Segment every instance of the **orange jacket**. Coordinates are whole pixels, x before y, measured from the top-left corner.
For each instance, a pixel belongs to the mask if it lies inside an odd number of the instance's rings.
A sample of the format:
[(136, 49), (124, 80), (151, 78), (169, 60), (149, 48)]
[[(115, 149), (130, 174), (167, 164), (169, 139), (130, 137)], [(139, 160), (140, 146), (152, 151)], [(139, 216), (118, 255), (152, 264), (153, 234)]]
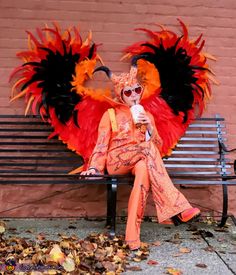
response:
[[(108, 111), (105, 112), (100, 122), (98, 130), (98, 137), (97, 142), (94, 149), (89, 161), (88, 167), (92, 167), (96, 169), (101, 173), (104, 173), (108, 156), (112, 158), (112, 154), (118, 154), (121, 149), (123, 150), (126, 147), (131, 146), (137, 144), (146, 140), (146, 131), (136, 127), (133, 121), (132, 116), (130, 110), (128, 106), (124, 104), (116, 104), (115, 108), (115, 115), (118, 128), (116, 132), (113, 132), (112, 130), (110, 117)], [(156, 128), (153, 116), (147, 111), (147, 114), (151, 120), (153, 128), (153, 132), (151, 136), (149, 141), (154, 143), (158, 147), (159, 151), (161, 150), (162, 140), (159, 135)]]

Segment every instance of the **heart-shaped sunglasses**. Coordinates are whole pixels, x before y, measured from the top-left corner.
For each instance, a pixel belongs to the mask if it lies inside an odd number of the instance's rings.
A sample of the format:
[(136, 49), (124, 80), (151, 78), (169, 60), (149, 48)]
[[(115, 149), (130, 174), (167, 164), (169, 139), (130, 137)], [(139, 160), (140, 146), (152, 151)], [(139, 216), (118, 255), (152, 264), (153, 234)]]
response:
[(134, 92), (137, 94), (141, 94), (142, 90), (142, 87), (140, 86), (136, 86), (136, 87), (129, 89), (123, 89), (122, 93), (123, 91), (123, 93), (126, 97), (130, 97), (133, 91)]

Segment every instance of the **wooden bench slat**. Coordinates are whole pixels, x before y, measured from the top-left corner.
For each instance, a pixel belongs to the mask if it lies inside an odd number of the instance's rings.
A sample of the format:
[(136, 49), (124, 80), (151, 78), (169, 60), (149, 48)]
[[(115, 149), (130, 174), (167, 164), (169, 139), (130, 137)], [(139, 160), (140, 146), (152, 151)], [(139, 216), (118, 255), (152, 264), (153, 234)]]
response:
[[(48, 135), (39, 135), (41, 136), (37, 135), (38, 136), (33, 135), (29, 136), (25, 135), (24, 137), (24, 135), (20, 136), (8, 136), (0, 135), (0, 139), (13, 139), (11, 138), (18, 139), (29, 139), (29, 141), (30, 143), (32, 139), (47, 139), (48, 137)], [(57, 138), (57, 140), (59, 144), (59, 140)], [(50, 139), (50, 140), (54, 140), (55, 139)], [(47, 140), (49, 141), (49, 139)]]
[[(204, 137), (183, 137), (179, 140), (182, 141), (191, 141), (195, 140), (200, 141), (218, 141), (218, 140), (217, 136), (216, 138)], [(226, 141), (225, 137), (223, 140)]]
[[(202, 131), (198, 130), (200, 131), (186, 131), (187, 136), (188, 135), (193, 134), (202, 134), (200, 135), (204, 134), (215, 135), (219, 133), (216, 131)], [(226, 134), (226, 132), (222, 132), (222, 134)]]
[(15, 141), (17, 142), (11, 141), (13, 142), (0, 142), (0, 145), (13, 145), (17, 146), (19, 145), (30, 146), (34, 145), (32, 146), (39, 145), (50, 146), (54, 146), (63, 145), (59, 142), (61, 141), (55, 142), (34, 142), (36, 141), (32, 142), (23, 142)]
[(205, 180), (207, 181), (199, 180), (177, 180), (173, 179), (173, 182), (176, 184), (181, 184), (185, 185), (183, 184), (189, 185), (187, 184), (196, 185), (207, 185), (205, 184), (210, 185), (236, 185), (236, 180), (235, 182), (227, 181), (219, 181), (221, 180), (216, 181), (212, 180), (213, 181)]
[[(6, 170), (0, 170), (1, 177), (3, 173), (4, 174), (5, 174), (4, 176), (8, 174), (10, 174), (15, 177), (15, 174), (17, 174), (17, 176), (21, 176), (23, 174), (31, 174), (31, 176), (34, 176), (35, 173), (37, 176), (41, 174), (53, 175), (54, 177), (54, 174), (62, 174), (60, 173), (68, 174), (68, 169), (66, 170), (61, 170), (63, 169), (58, 170), (52, 169), (54, 170), (49, 170), (48, 172), (44, 170), (37, 169), (37, 170), (24, 169), (16, 170), (18, 169), (12, 170), (14, 169), (8, 170), (10, 169)], [(73, 167), (72, 168), (73, 170)]]
[[(212, 164), (205, 164), (207, 165), (200, 164), (202, 165), (198, 164), (165, 164), (165, 167), (169, 168), (172, 167), (176, 167), (191, 168), (222, 168), (222, 166), (217, 164), (216, 165)], [(224, 168), (231, 168), (231, 165), (225, 165)]]
[(61, 156), (56, 157), (54, 156), (47, 156), (46, 158), (42, 156), (10, 156), (0, 156), (0, 160), (40, 160), (44, 161), (49, 160), (55, 160), (59, 161), (66, 160), (73, 161), (71, 160), (78, 161), (80, 157), (78, 156), (67, 156), (69, 157)]
[(197, 155), (217, 155), (220, 153), (217, 151), (190, 151), (182, 150), (184, 151), (180, 150), (182, 151), (178, 150), (179, 151), (175, 150), (172, 153), (172, 155), (180, 154), (184, 154)]
[[(189, 128), (217, 128), (217, 124), (201, 124), (196, 123), (189, 125)], [(225, 128), (225, 125), (222, 124), (218, 127), (222, 128)]]
[[(31, 124), (36, 125), (38, 126), (38, 125), (46, 127), (48, 127), (52, 128), (52, 127), (46, 124), (44, 123), (46, 122), (40, 121), (33, 121), (35, 122), (29, 121), (0, 121), (0, 125), (15, 125), (13, 126), (17, 125), (21, 125), (24, 126), (22, 125), (26, 126), (27, 125), (31, 126), (33, 125)], [(22, 129), (24, 129), (23, 127)]]
[(199, 158), (195, 157), (189, 158), (191, 157), (178, 158), (170, 157), (166, 159), (165, 158), (164, 162), (168, 162), (172, 161), (170, 162), (174, 161), (172, 162), (179, 161), (189, 161), (204, 162), (218, 162), (221, 160), (218, 158)]
[[(25, 127), (23, 131), (26, 132), (48, 132), (49, 130), (50, 129), (40, 128), (31, 128), (27, 129)], [(14, 128), (16, 129), (8, 128), (0, 128), (0, 132), (18, 132), (22, 133), (22, 129), (16, 128), (18, 129)]]
[(194, 143), (196, 144), (190, 143), (192, 144), (186, 144), (186, 143), (184, 144), (178, 143), (176, 147), (178, 148), (183, 147), (181, 148), (190, 147), (197, 148), (195, 147), (202, 148), (210, 148), (208, 147), (212, 148), (217, 147), (218, 149), (218, 145), (216, 144), (200, 144)]
[(45, 153), (49, 152), (58, 153), (68, 153), (68, 149), (66, 148), (59, 148), (55, 149), (48, 147), (50, 148), (45, 149), (41, 148), (43, 149), (20, 149), (22, 148), (16, 149), (10, 149), (8, 148), (0, 150), (3, 152), (8, 152), (8, 153), (12, 152), (23, 153), (27, 152), (27, 153), (31, 152), (38, 153)]
[[(181, 175), (194, 175), (192, 176), (196, 175), (196, 171), (174, 171), (176, 172), (170, 171), (169, 174), (170, 176)], [(197, 171), (197, 174), (202, 175), (222, 175), (221, 171), (208, 171), (204, 170), (206, 171)], [(223, 174), (229, 175), (233, 174), (229, 171), (228, 171)]]

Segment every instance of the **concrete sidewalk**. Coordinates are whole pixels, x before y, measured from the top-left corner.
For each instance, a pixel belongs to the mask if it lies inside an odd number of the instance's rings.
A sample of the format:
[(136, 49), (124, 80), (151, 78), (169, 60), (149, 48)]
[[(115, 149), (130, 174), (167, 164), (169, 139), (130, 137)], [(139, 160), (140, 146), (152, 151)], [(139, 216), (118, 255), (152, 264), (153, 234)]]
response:
[[(141, 232), (141, 240), (150, 244), (150, 254), (147, 260), (139, 262), (131, 262), (130, 266), (138, 267), (139, 271), (127, 271), (122, 274), (167, 274), (206, 275), (225, 275), (236, 274), (236, 229), (229, 219), (230, 225), (222, 230), (215, 225), (197, 222), (192, 224), (183, 224), (176, 227), (172, 225), (162, 225), (152, 222), (143, 222)], [(34, 240), (39, 233), (44, 233), (47, 239), (58, 240), (58, 233), (64, 234), (70, 236), (74, 234), (81, 239), (94, 232), (107, 232), (104, 228), (105, 221), (89, 221), (82, 219), (78, 220), (74, 219), (44, 219), (5, 219), (8, 229), (4, 235), (5, 237), (14, 236), (21, 237)], [(117, 234), (124, 234), (125, 230), (125, 223), (117, 223)], [(174, 273), (167, 273), (168, 267)], [(156, 261), (151, 265), (150, 260)]]

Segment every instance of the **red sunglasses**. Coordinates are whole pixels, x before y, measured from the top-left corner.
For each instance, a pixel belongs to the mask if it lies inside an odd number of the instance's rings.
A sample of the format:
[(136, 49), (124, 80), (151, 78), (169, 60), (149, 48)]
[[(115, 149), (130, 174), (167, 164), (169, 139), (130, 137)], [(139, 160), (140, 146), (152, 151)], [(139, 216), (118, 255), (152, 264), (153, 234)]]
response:
[(140, 86), (138, 86), (132, 89), (129, 89), (121, 91), (123, 92), (123, 93), (126, 97), (130, 97), (133, 91), (137, 94), (141, 94), (142, 90), (142, 87)]

